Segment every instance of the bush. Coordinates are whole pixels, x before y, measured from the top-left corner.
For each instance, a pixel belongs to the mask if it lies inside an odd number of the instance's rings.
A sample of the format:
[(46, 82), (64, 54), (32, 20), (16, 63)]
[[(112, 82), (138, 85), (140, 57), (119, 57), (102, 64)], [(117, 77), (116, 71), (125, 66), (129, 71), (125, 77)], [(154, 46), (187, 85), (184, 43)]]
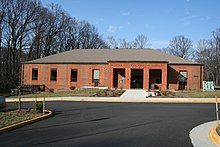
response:
[(173, 91), (168, 90), (170, 91), (165, 90), (167, 91), (161, 91), (161, 94), (164, 96), (175, 96), (175, 92)]
[(168, 92), (167, 94), (167, 91), (161, 91), (161, 93), (163, 96), (167, 96)]
[(76, 87), (75, 86), (71, 86), (70, 89), (71, 90), (75, 90)]
[(43, 102), (42, 101), (39, 101), (35, 102), (35, 105), (36, 111), (41, 112), (43, 112)]

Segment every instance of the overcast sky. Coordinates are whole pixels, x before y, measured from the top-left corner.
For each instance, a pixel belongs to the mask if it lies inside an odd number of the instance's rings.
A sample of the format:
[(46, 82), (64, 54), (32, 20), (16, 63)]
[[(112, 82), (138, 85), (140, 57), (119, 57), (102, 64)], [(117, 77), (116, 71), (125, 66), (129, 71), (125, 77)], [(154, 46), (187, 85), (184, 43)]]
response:
[(150, 48), (163, 48), (168, 46), (170, 39), (177, 35), (183, 35), (191, 39), (196, 46), (198, 39), (207, 39), (211, 38), (212, 31), (220, 27), (220, 0), (42, 0), (43, 4), (46, 5), (52, 3), (59, 4), (64, 10), (77, 19), (82, 20), (86, 20), (90, 23), (94, 25), (98, 28), (99, 33), (103, 35), (104, 39), (108, 36), (112, 36), (117, 39), (123, 38), (129, 41), (134, 39), (138, 34), (144, 34), (149, 38), (150, 42)]

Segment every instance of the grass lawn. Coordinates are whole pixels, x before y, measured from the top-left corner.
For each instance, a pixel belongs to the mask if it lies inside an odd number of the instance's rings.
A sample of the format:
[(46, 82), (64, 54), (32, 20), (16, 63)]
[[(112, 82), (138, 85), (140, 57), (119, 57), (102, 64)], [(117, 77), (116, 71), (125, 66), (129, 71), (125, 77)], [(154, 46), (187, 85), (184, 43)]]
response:
[(180, 97), (181, 99), (181, 97), (188, 98), (214, 98), (216, 96), (220, 97), (220, 92), (219, 90), (217, 91), (186, 91), (182, 92), (180, 91), (176, 92), (174, 96), (176, 97)]
[(161, 91), (162, 96), (160, 97), (164, 97), (167, 98), (165, 97), (178, 98), (215, 98), (216, 95), (219, 99), (220, 97), (220, 90), (210, 91), (198, 91), (192, 90), (190, 91)]
[(40, 113), (33, 112), (21, 111), (10, 111), (6, 112), (0, 112), (0, 128), (4, 127), (20, 122), (34, 118), (43, 115)]
[(219, 125), (216, 130), (219, 136), (220, 136), (220, 125)]
[[(50, 92), (44, 93), (44, 92), (32, 94), (28, 94), (22, 95), (22, 98), (29, 98), (42, 97), (46, 96), (44, 97), (54, 97), (71, 96), (81, 96), (86, 97), (99, 96), (97, 97), (102, 96), (111, 96), (109, 97), (119, 96), (125, 91), (121, 90), (116, 90), (100, 89), (96, 89), (92, 88), (94, 89), (86, 89), (74, 90), (63, 92)], [(10, 96), (13, 97), (19, 97), (17, 96)]]

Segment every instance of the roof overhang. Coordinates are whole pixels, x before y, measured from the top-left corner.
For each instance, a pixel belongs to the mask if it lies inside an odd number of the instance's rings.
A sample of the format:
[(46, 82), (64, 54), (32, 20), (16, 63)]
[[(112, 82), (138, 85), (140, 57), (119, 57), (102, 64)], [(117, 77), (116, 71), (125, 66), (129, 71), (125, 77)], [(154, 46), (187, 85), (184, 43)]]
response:
[(122, 60), (109, 60), (108, 63), (131, 63), (129, 62), (135, 63), (133, 62), (138, 63), (166, 63), (166, 64), (169, 62), (165, 61), (144, 61), (130, 60), (126, 61)]

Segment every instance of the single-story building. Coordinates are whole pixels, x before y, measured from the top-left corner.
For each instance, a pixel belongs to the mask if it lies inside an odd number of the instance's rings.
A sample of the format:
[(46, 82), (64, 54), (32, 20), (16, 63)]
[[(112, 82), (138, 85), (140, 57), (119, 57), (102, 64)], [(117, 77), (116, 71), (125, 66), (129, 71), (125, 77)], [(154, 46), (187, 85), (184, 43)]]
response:
[(23, 63), (23, 84), (38, 85), (45, 85), (49, 88), (53, 89), (56, 91), (69, 90), (73, 87), (79, 88), (84, 86), (91, 87), (100, 87), (117, 88), (130, 89), (134, 88), (145, 89), (157, 89), (164, 90), (168, 89), (181, 90), (183, 89), (188, 90), (198, 90), (202, 88), (203, 74), (203, 65), (195, 62), (161, 52), (157, 50), (149, 49), (76, 49), (64, 52), (38, 59)]

